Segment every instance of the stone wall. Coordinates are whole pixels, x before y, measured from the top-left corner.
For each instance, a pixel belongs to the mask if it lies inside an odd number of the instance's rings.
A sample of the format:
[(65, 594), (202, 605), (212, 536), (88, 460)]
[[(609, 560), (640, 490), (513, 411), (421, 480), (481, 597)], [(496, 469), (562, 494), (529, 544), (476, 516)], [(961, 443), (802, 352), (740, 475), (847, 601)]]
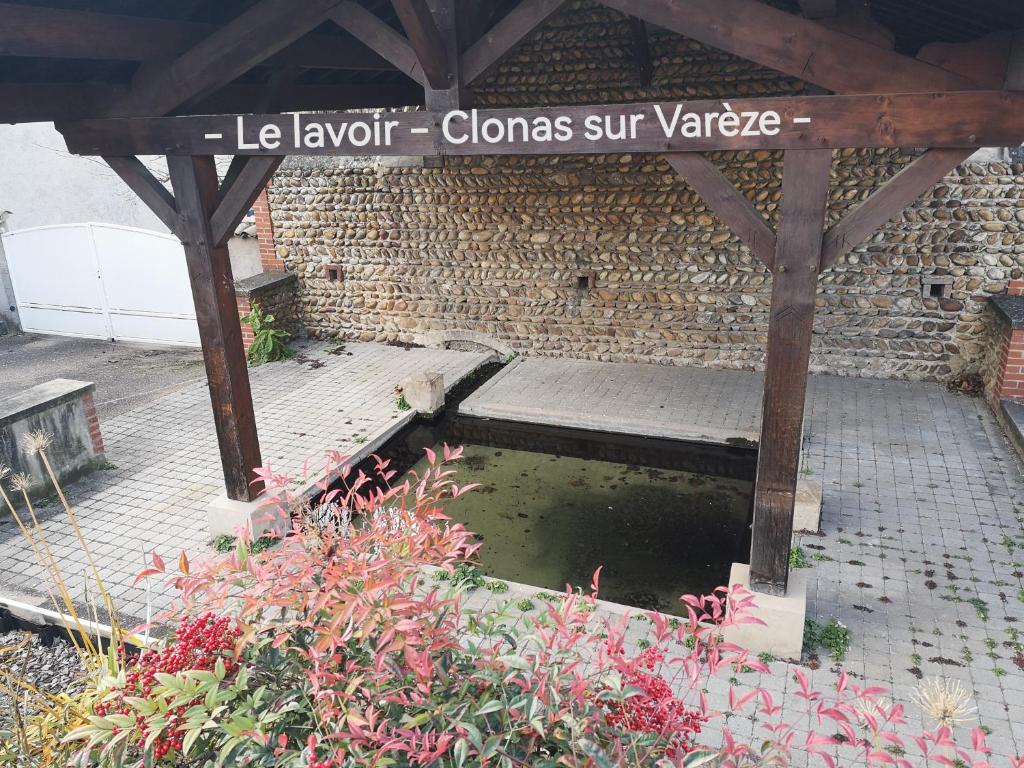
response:
[[(299, 279), (303, 321), (313, 334), (368, 340), (420, 341), (444, 333), (486, 334), (522, 353), (756, 369), (763, 355), (771, 277), (686, 184), (655, 155), (449, 158), (442, 168), (416, 163), (290, 159), (274, 179), (269, 194), (278, 256)], [(982, 365), (986, 325), (982, 311), (988, 294), (1001, 292), (1024, 265), (1023, 164), (968, 163), (821, 278), (812, 361), (812, 370), (857, 375), (938, 379)], [(654, 82), (641, 89), (629, 50), (630, 32), (623, 16), (578, 1), (556, 16), (475, 92), (477, 106), (501, 106), (767, 95), (805, 92), (803, 83), (651, 28)], [(835, 156), (829, 216), (833, 222), (911, 159), (900, 152), (843, 152)], [(717, 153), (711, 157), (775, 224), (780, 195), (781, 155), (770, 152)], [(953, 281), (932, 297), (924, 281), (936, 275)]]

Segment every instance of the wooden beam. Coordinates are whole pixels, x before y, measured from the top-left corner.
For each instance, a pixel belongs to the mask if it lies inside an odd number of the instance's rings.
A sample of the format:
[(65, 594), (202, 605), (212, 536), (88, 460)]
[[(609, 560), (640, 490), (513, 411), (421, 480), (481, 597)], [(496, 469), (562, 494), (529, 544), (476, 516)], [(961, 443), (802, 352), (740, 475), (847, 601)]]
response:
[(173, 195), (157, 180), (146, 166), (134, 156), (125, 157), (103, 157), (105, 161), (111, 168), (164, 224), (175, 235), (179, 235), (180, 221)]
[[(577, 154), (631, 152), (653, 153), (753, 149), (1018, 146), (1024, 138), (1024, 93), (972, 91), (966, 93), (794, 97), (660, 103), (454, 111), (442, 116), (424, 112), (396, 112), (375, 116), (363, 114), (233, 115), (82, 121), (60, 125), (72, 153), (96, 155), (159, 154), (430, 155)], [(311, 126), (324, 136), (327, 125), (340, 138), (313, 145), (303, 140)], [(272, 145), (258, 141), (263, 128), (281, 135)], [(364, 126), (376, 123), (389, 128), (367, 136)], [(546, 122), (552, 130), (538, 136), (533, 128)], [(722, 119), (723, 109), (731, 109), (732, 120)], [(366, 140), (352, 144), (353, 135)]]
[(330, 14), (330, 18), (343, 29), (409, 77), (421, 84), (425, 84), (425, 76), (415, 52), (407, 39), (367, 9), (352, 0), (345, 0)]
[(835, 264), (838, 259), (855, 248), (874, 232), (896, 216), (973, 154), (973, 148), (934, 148), (928, 150), (910, 163), (873, 193), (870, 197), (828, 230), (822, 246), (821, 269), (826, 269)]
[[(109, 112), (113, 105), (129, 92), (125, 87), (85, 84), (0, 84), (0, 123), (12, 123), (96, 119)], [(287, 85), (279, 94), (274, 106), (283, 112), (355, 109), (373, 107), (417, 106), (423, 103), (423, 89), (411, 82), (407, 83), (363, 85)], [(259, 111), (260, 101), (265, 101), (268, 85), (256, 83), (235, 84), (221, 89), (203, 99), (190, 103), (187, 107), (175, 111), (179, 114), (250, 114)]]
[(182, 218), (180, 238), (184, 247), (199, 329), (228, 498), (244, 501), (253, 500), (263, 489), (262, 481), (253, 482), (253, 469), (262, 465), (248, 375), (227, 247), (216, 247), (208, 224), (218, 197), (217, 172), (212, 157), (168, 157), (171, 180)]
[(646, 87), (650, 85), (653, 75), (653, 66), (646, 26), (643, 20), (630, 16), (628, 20), (630, 28), (632, 43), (632, 52), (638, 73), (641, 86)]
[(750, 577), (752, 590), (777, 595), (786, 594), (794, 507), (803, 429), (804, 405), (824, 221), (826, 213), (832, 153), (827, 149), (787, 151), (784, 158), (783, 195), (769, 318), (761, 428), (755, 488)]
[(0, 83), (0, 123), (16, 123), (73, 120), (99, 117), (106, 113), (110, 106), (127, 92), (126, 88), (115, 86), (62, 83)]
[(426, 0), (432, 17), (435, 22), (439, 37), (444, 50), (444, 56), (450, 70), (447, 87), (438, 89), (428, 83), (425, 89), (424, 99), (426, 108), (434, 113), (446, 113), (460, 108), (463, 100), (463, 91), (461, 75), (460, 41), (458, 37), (457, 0)]
[[(97, 59), (111, 61), (160, 61), (174, 58), (216, 32), (219, 25), (204, 23), (0, 3), (0, 55), (68, 59)], [(357, 41), (332, 35), (308, 34), (267, 60), (267, 64), (346, 70), (394, 70), (392, 65)]]
[(599, 0), (603, 4), (708, 45), (839, 93), (944, 91), (967, 90), (977, 86), (970, 79), (927, 63), (876, 46), (813, 21), (781, 11), (757, 0)]
[(1024, 91), (1024, 30), (1017, 32), (1013, 35), (1004, 86), (1005, 90)]
[[(415, 106), (423, 103), (423, 90), (415, 83), (406, 83), (322, 85), (312, 84), (285, 84), (275, 96), (275, 109), (284, 112), (338, 110), (383, 107)], [(239, 114), (257, 112), (260, 103), (265, 101), (269, 85), (261, 84), (240, 84), (236, 83), (217, 91), (206, 98), (190, 103), (187, 112), (198, 114)]]
[(947, 70), (954, 71), (971, 79), (977, 87), (998, 89), (1004, 87), (1006, 72), (1011, 53), (1012, 34), (1004, 32), (998, 32), (973, 41), (956, 43), (940, 42), (931, 43), (921, 48), (917, 53), (916, 58)]
[(715, 214), (751, 251), (755, 257), (771, 269), (774, 263), (777, 240), (776, 234), (750, 200), (744, 195), (702, 154), (693, 152), (664, 154), (667, 162), (698, 194), (705, 203)]
[(416, 55), (428, 85), (435, 90), (448, 90), (454, 83), (454, 72), (449, 59), (448, 47), (425, 0), (392, 0), (392, 5), (402, 24), (409, 42)]
[(262, 0), (168, 64), (147, 68), (133, 79), (131, 93), (110, 111), (116, 115), (157, 115), (166, 114), (188, 101), (199, 98), (222, 87), (300, 38), (324, 21), (340, 0), (306, 0), (300, 5), (288, 0)]
[(818, 19), (832, 17), (836, 16), (838, 12), (838, 0), (798, 0), (802, 12), (804, 16), (810, 19)]
[(234, 172), (225, 177), (225, 183), (220, 186), (216, 208), (210, 219), (210, 229), (214, 246), (218, 248), (226, 245), (240, 222), (283, 161), (283, 157), (265, 156), (244, 156), (243, 165)]
[(523, 0), (518, 5), (462, 54), (462, 75), (464, 83), (468, 85), (480, 79), (548, 18), (565, 5), (567, 0)]

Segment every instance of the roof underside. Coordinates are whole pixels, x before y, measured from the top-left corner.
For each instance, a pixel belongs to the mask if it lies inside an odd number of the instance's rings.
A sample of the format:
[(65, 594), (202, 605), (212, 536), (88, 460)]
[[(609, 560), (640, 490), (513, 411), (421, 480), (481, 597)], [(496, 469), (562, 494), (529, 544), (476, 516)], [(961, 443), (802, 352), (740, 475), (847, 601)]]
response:
[[(923, 46), (935, 42), (966, 42), (1009, 30), (1024, 29), (1024, 2), (1017, 0), (870, 0), (869, 9), (874, 21), (892, 31), (898, 52), (913, 55)], [(6, 0), (9, 5), (27, 6), (216, 25), (226, 24), (259, 0)], [(73, 58), (48, 58), (0, 55), (0, 84), (85, 84), (127, 87), (140, 64), (136, 61), (93, 59), (79, 55)], [(313, 86), (380, 86), (409, 87), (403, 104), (422, 104), (422, 95), (407, 76), (384, 65), (371, 68), (292, 67), (289, 76), (292, 83)], [(477, 14), (478, 30), (487, 30), (516, 6), (519, 0), (461, 0)], [(357, 49), (373, 56), (360, 42), (329, 21), (310, 33), (324, 40), (324, 36), (337, 37), (340, 48)], [(257, 86), (271, 81), (282, 62), (271, 59), (266, 66), (257, 66), (234, 82), (238, 85)], [(399, 32), (402, 28), (389, 0), (356, 0)], [(761, 0), (795, 15), (801, 12), (800, 0)], [(244, 95), (236, 98), (224, 112), (251, 111)], [(302, 47), (308, 36), (293, 44), (294, 48)]]

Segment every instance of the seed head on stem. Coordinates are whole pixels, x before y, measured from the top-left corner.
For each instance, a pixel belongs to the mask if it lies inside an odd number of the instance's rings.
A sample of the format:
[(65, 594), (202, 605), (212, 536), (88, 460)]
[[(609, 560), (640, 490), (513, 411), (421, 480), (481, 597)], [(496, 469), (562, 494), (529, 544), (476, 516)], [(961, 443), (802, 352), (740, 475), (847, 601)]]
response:
[(970, 694), (958, 680), (951, 680), (944, 678), (929, 678), (920, 685), (912, 696), (913, 700), (920, 706), (924, 713), (934, 719), (939, 726), (951, 728), (957, 724), (974, 720), (976, 708), (970, 705)]
[(23, 449), (25, 453), (31, 456), (38, 454), (46, 450), (52, 444), (53, 440), (52, 434), (43, 430), (37, 430), (27, 433), (23, 441)]

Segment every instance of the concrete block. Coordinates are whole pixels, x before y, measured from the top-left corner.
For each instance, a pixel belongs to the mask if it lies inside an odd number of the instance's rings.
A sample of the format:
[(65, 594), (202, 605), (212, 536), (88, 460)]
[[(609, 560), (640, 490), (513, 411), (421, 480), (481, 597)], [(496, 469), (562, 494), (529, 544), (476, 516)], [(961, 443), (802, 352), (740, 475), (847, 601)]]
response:
[(253, 501), (245, 502), (230, 499), (223, 495), (217, 495), (211, 499), (207, 507), (208, 517), (208, 530), (211, 538), (222, 534), (237, 535), (243, 530), (250, 531), (253, 539), (272, 533), (283, 535), (290, 529), (290, 519), (274, 503), (264, 497), (260, 497)]
[(820, 480), (799, 480), (796, 487), (793, 526), (794, 531), (812, 531), (816, 532), (820, 530), (820, 526), (822, 499), (822, 484)]
[[(27, 436), (33, 432), (44, 432), (52, 438), (47, 454), (59, 482), (66, 485), (102, 465), (105, 460), (98, 419), (95, 412), (93, 383), (66, 379), (55, 379), (20, 391), (0, 394), (0, 463), (9, 467), (13, 473), (23, 473), (32, 479), (27, 491), (31, 497), (42, 497), (54, 491), (40, 456), (27, 454), (23, 449)], [(20, 494), (14, 494), (15, 501), (20, 501)]]
[(436, 372), (421, 372), (410, 377), (401, 384), (404, 395), (411, 408), (422, 414), (432, 414), (438, 411), (444, 406), (445, 398), (445, 392), (443, 374)]
[[(742, 624), (726, 628), (724, 635), (726, 640), (747, 650), (753, 654), (769, 653), (779, 658), (799, 658), (801, 654), (806, 610), (806, 577), (799, 571), (791, 571), (789, 578), (788, 590), (786, 596), (775, 596), (755, 592), (755, 605), (746, 615), (760, 619), (764, 624)], [(742, 586), (750, 590), (749, 564), (733, 563), (728, 584)]]

